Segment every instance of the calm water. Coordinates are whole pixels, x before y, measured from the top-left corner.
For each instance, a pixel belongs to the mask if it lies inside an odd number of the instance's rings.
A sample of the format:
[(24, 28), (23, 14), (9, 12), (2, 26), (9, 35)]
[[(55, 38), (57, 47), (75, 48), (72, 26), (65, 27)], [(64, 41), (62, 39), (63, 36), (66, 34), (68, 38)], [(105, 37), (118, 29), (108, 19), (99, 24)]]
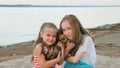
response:
[(120, 7), (0, 7), (0, 46), (3, 46), (16, 43), (27, 41), (30, 41), (36, 39), (40, 27), (43, 22), (52, 22), (56, 24), (58, 28), (59, 24), (59, 23), (62, 17), (67, 14), (73, 14), (77, 16), (85, 28), (92, 28), (106, 24), (118, 23), (119, 22), (120, 24)]

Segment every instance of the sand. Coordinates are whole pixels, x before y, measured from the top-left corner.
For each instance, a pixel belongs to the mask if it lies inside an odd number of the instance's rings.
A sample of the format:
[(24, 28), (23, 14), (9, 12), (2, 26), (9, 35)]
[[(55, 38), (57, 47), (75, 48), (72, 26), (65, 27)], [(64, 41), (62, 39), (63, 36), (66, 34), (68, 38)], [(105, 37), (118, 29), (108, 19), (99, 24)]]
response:
[[(30, 63), (30, 61), (31, 55), (27, 55), (29, 56), (25, 56), (17, 59), (14, 59), (0, 63), (0, 68), (32, 68), (33, 64), (34, 63)], [(119, 66), (120, 60), (120, 58), (112, 58), (110, 57), (97, 55), (97, 59), (96, 68), (119, 68), (120, 64)]]

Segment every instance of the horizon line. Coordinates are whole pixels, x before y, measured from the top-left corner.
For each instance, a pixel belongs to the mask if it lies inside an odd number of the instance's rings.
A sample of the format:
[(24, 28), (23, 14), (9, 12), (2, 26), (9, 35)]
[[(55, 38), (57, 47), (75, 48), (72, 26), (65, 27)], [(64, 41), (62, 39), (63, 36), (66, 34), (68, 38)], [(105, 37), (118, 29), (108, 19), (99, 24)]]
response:
[(76, 6), (72, 5), (39, 5), (27, 4), (0, 4), (0, 7), (120, 7), (120, 5), (74, 5)]

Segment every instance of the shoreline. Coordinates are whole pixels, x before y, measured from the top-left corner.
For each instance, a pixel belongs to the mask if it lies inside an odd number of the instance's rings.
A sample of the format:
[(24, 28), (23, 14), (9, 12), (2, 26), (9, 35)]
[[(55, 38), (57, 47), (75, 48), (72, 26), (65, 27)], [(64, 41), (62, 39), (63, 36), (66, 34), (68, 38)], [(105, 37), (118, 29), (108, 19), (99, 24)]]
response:
[(34, 42), (34, 40), (28, 40), (30, 41), (25, 41), (19, 42), (8, 44), (0, 45), (0, 48), (10, 46), (21, 44), (24, 44), (30, 42)]
[(0, 47), (0, 62), (6, 61), (12, 59), (19, 58), (27, 55), (31, 55), (33, 50), (33, 42), (35, 41), (26, 41), (28, 42), (24, 42), (16, 44), (9, 45)]

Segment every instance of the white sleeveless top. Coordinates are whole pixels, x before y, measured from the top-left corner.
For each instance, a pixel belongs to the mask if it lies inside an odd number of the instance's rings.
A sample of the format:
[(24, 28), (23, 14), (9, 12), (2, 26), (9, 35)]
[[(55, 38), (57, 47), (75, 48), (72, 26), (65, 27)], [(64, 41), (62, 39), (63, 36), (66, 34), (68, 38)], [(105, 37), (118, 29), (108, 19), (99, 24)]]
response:
[(80, 52), (85, 52), (81, 58), (80, 57), (80, 61), (84, 62), (85, 63), (89, 64), (93, 66), (95, 66), (96, 58), (96, 52), (94, 43), (91, 37), (89, 36), (84, 36), (84, 41), (82, 45), (81, 45), (76, 53), (77, 54), (82, 53)]

